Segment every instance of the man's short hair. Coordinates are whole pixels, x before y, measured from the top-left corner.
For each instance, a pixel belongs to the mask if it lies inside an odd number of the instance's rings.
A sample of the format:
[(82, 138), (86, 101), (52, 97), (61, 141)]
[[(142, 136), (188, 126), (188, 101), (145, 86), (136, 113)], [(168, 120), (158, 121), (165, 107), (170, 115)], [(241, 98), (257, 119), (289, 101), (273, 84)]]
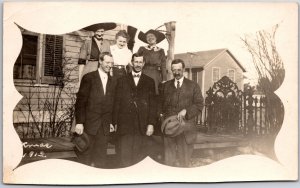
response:
[(174, 59), (171, 63), (171, 67), (173, 64), (177, 64), (181, 63), (183, 68), (185, 68), (185, 64), (183, 60), (181, 59)]
[(105, 57), (106, 55), (112, 57), (113, 57), (111, 53), (109, 52), (102, 52), (101, 54), (100, 52), (99, 59), (101, 61), (105, 60), (104, 59), (104, 55)]
[[(137, 54), (139, 53), (134, 53), (132, 56), (131, 62), (132, 61), (133, 62), (135, 57), (142, 57), (144, 56)], [(144, 59), (143, 57), (143, 61), (146, 61)]]
[(100, 60), (101, 62), (104, 61), (104, 57), (107, 56), (113, 57), (111, 53), (109, 52), (102, 52), (102, 54), (101, 52), (99, 56), (98, 69), (100, 66)]

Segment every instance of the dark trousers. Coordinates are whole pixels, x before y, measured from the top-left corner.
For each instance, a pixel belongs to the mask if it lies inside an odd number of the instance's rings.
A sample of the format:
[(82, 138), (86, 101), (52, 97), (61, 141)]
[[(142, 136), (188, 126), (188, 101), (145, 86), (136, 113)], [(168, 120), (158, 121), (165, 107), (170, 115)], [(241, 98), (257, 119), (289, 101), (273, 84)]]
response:
[(154, 160), (160, 163), (163, 163), (164, 161), (164, 147), (163, 136), (153, 135), (149, 137), (149, 144), (148, 151), (147, 151), (149, 156)]
[(193, 149), (193, 145), (191, 144), (192, 145), (187, 144), (184, 134), (183, 133), (175, 137), (164, 137), (165, 155), (165, 164), (169, 166), (189, 167), (189, 164)]
[(121, 135), (119, 141), (119, 146), (121, 167), (127, 167), (135, 164), (143, 160), (148, 154), (148, 150), (150, 142), (149, 141), (149, 137), (144, 135), (136, 134), (127, 134), (125, 135)]
[(109, 137), (104, 135), (103, 134), (101, 131), (98, 131), (96, 135), (90, 135), (88, 134), (90, 142), (90, 145), (86, 151), (77, 153), (78, 159), (78, 161), (82, 163), (87, 165), (96, 167), (101, 168), (105, 168), (105, 167), (107, 164), (107, 148)]

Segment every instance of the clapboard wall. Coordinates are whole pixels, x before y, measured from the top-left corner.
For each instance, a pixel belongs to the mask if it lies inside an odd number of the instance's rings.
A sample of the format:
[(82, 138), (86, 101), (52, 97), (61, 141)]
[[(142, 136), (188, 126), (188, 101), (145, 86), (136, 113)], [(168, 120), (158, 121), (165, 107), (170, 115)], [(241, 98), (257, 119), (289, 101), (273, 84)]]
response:
[[(47, 112), (45, 105), (54, 104), (58, 105), (54, 105), (58, 113), (62, 114), (73, 106), (76, 100), (76, 94), (78, 90), (78, 60), (80, 48), (85, 40), (89, 40), (93, 36), (93, 32), (81, 30), (68, 33), (63, 35), (63, 56), (65, 65), (63, 66), (68, 70), (72, 70), (67, 73), (70, 74), (67, 79), (70, 81), (65, 82), (62, 90), (59, 89), (59, 86), (47, 84), (38, 84), (26, 82), (18, 82), (14, 83), (16, 89), (20, 94), (24, 96), (19, 102), (15, 108), (13, 114), (13, 120), (14, 124), (25, 123), (37, 121), (33, 119), (31, 114), (34, 114), (34, 116), (39, 117), (39, 121), (50, 121), (49, 117), (51, 112)], [(111, 45), (115, 43), (115, 35), (119, 30), (124, 29), (126, 30), (127, 26), (125, 25), (117, 24), (117, 26), (114, 30), (105, 31), (104, 35), (104, 39), (110, 40)]]

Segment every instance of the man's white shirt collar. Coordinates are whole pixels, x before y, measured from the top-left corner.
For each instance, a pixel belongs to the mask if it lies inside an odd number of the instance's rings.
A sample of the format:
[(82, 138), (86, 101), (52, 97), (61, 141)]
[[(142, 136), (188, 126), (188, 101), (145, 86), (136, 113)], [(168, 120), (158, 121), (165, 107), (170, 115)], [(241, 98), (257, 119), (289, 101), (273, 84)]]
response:
[(139, 75), (140, 78), (141, 75), (141, 71), (137, 73), (133, 71), (132, 72), (133, 77), (135, 75)]
[(182, 76), (178, 81), (175, 77), (174, 82), (174, 84), (177, 89), (177, 81), (181, 82), (180, 83), (180, 87), (181, 87), (184, 79), (184, 76)]
[(102, 84), (103, 88), (104, 94), (106, 94), (106, 87), (108, 79), (108, 74), (104, 72), (101, 68), (98, 68), (98, 70)]
[[(136, 87), (138, 84), (139, 80), (141, 76), (141, 71), (137, 73), (133, 71), (132, 72), (133, 77)], [(135, 77), (135, 75), (139, 75), (139, 77)]]
[(104, 72), (101, 68), (98, 68), (98, 72), (99, 72), (101, 78), (104, 77), (102, 78), (107, 78), (108, 76), (108, 74)]

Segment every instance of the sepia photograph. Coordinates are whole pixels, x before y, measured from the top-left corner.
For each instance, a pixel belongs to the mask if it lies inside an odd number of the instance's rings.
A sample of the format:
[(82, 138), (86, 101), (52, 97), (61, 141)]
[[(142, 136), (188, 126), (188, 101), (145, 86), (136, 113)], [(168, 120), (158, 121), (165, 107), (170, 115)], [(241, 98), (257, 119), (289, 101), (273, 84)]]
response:
[(66, 185), (180, 182), (289, 181), (298, 180), (298, 5), (294, 3), (254, 3), (138, 2), (86, 2), (29, 2), (4, 2), (3, 10), (3, 182), (10, 184), (47, 184)]

